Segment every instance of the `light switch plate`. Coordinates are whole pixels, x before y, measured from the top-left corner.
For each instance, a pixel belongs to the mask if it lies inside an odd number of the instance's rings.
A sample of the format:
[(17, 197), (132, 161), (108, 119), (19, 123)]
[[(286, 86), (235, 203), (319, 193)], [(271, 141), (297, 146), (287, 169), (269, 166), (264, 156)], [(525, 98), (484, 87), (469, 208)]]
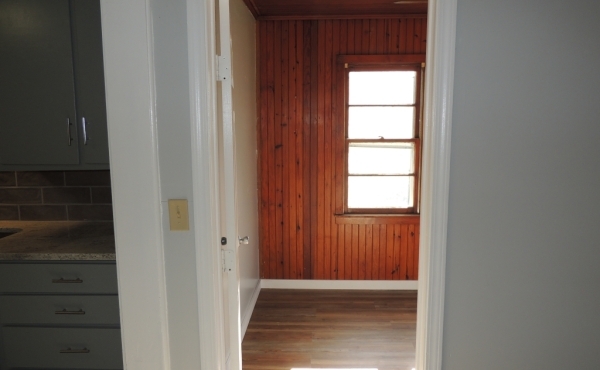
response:
[(188, 201), (185, 199), (169, 199), (168, 202), (169, 213), (170, 229), (172, 231), (185, 231), (189, 230), (189, 224)]

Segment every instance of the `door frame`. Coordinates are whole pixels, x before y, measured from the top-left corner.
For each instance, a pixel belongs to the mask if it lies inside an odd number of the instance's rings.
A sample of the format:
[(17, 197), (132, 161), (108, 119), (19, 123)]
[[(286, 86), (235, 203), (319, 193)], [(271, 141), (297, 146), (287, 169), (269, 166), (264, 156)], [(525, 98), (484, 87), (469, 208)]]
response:
[(417, 313), (416, 352), (416, 370), (438, 370), (442, 369), (443, 329), (445, 286), (445, 279), (450, 160), (456, 29), (457, 11), (457, 0), (429, 0), (426, 60), (426, 77), (424, 112), (424, 147), (422, 159), (421, 224)]
[[(164, 266), (164, 245), (162, 234), (168, 226), (161, 223), (161, 205), (155, 108), (156, 94), (152, 26), (153, 0), (101, 0), (109, 135), (117, 249), (123, 352), (126, 370), (157, 370), (170, 369), (170, 345), (168, 331), (169, 325), (167, 311), (169, 304), (178, 304), (167, 300)], [(430, 0), (428, 13), (427, 78), (425, 102), (425, 130), (422, 177), (420, 270), (417, 324), (417, 347), (416, 368), (420, 370), (441, 370), (450, 153), (456, 12), (457, 0)], [(225, 370), (220, 246), (219, 211), (216, 199), (219, 187), (216, 124), (216, 89), (217, 73), (215, 53), (215, 0), (186, 0), (189, 72), (190, 128), (192, 147), (193, 201), (191, 210), (195, 218), (196, 270), (201, 369)], [(135, 137), (135, 147), (128, 142)]]

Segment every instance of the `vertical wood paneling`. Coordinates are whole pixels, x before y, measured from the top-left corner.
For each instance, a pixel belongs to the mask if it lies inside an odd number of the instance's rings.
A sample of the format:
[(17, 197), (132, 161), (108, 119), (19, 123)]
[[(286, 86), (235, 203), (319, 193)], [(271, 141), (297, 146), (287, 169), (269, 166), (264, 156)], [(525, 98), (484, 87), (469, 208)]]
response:
[(303, 196), (304, 192), (303, 183), (303, 172), (305, 157), (303, 150), (304, 135), (303, 124), (303, 67), (304, 39), (303, 22), (294, 22), (296, 30), (295, 60), (296, 62), (296, 82), (295, 105), (296, 111), (295, 120), (290, 123), (294, 125), (294, 129), (296, 136), (296, 182), (297, 222), (297, 264), (297, 273), (296, 278), (300, 279), (304, 277), (304, 228), (305, 224), (303, 218), (305, 213)]
[(323, 30), (319, 26), (320, 21), (311, 21), (311, 49), (313, 52), (310, 57), (311, 68), (310, 109), (310, 122), (311, 126), (310, 145), (311, 154), (310, 179), (310, 196), (311, 200), (310, 207), (311, 233), (310, 244), (312, 259), (307, 263), (310, 263), (310, 277), (314, 279), (318, 274), (318, 269), (321, 265), (318, 252), (322, 250), (322, 244), (319, 244), (319, 232), (321, 228), (322, 217), (319, 217), (319, 182), (321, 169), (319, 169), (319, 133), (320, 129), (319, 124), (319, 93), (320, 89), (319, 78), (319, 57), (322, 53), (319, 43), (319, 33)]
[(355, 225), (343, 225), (345, 232), (345, 242), (343, 248), (345, 252), (344, 259), (345, 270), (344, 275), (340, 277), (340, 279), (351, 280), (352, 278), (352, 228), (357, 226)]
[[(268, 173), (268, 203), (269, 212), (268, 217), (269, 228), (265, 236), (269, 241), (269, 276), (277, 277), (277, 267), (278, 263), (277, 256), (277, 245), (276, 230), (277, 230), (275, 213), (276, 207), (276, 188), (275, 161), (275, 123), (274, 74), (268, 72), (267, 79), (267, 97), (268, 113), (267, 122), (268, 120), (266, 152)], [(266, 62), (268, 71), (272, 71), (276, 57), (273, 52), (275, 43), (274, 32), (275, 22), (267, 22), (267, 34), (265, 38), (267, 46), (267, 55)]]
[[(289, 131), (288, 127), (289, 101), (288, 97), (289, 87), (288, 85), (289, 81), (288, 69), (289, 65), (289, 22), (285, 21), (281, 23), (281, 32), (282, 36), (281, 41), (281, 83), (280, 87), (281, 93), (281, 116), (280, 120), (281, 124), (281, 158), (289, 158), (289, 147), (288, 143)], [(283, 242), (281, 247), (283, 251), (282, 261), (283, 275), (284, 279), (290, 279), (290, 263), (284, 263), (286, 260), (291, 262), (290, 255), (290, 234), (288, 224), (290, 220), (290, 207), (289, 192), (290, 188), (289, 179), (289, 161), (285, 160), (282, 164), (282, 179), (281, 196), (282, 202), (281, 206), (282, 210), (282, 218), (281, 223), (283, 231)]]
[[(276, 270), (276, 275), (279, 280), (283, 278), (283, 223), (282, 206), (283, 178), (282, 163), (283, 165), (281, 136), (282, 134), (282, 123), (281, 119), (282, 109), (282, 94), (281, 83), (282, 75), (281, 71), (282, 67), (281, 62), (281, 38), (274, 36), (274, 50), (273, 52), (276, 57), (274, 64), (274, 147), (275, 157), (274, 161), (275, 165), (275, 224), (276, 246), (276, 257), (277, 261)], [(274, 35), (281, 35), (282, 22), (275, 22), (274, 27)]]
[(373, 225), (365, 225), (366, 230), (365, 231), (365, 256), (364, 261), (360, 262), (364, 265), (365, 275), (363, 279), (371, 279), (372, 275), (373, 261)]
[(359, 265), (360, 257), (359, 234), (359, 230), (362, 225), (352, 225), (351, 242), (351, 255), (347, 256), (347, 259), (350, 259), (351, 269), (351, 274), (349, 279), (355, 280), (359, 279)]
[(388, 225), (387, 230), (386, 258), (386, 262), (385, 279), (388, 280), (393, 280), (394, 260), (394, 251), (397, 247), (395, 243), (395, 225)]
[(380, 251), (380, 225), (373, 225), (372, 234), (372, 251), (371, 268), (371, 272), (370, 279), (375, 280), (379, 280), (380, 261), (379, 257)]
[(415, 237), (415, 225), (408, 225), (408, 231), (407, 236), (408, 240), (406, 261), (407, 265), (406, 280), (410, 280), (414, 279), (415, 274), (414, 265), (414, 259)]
[(358, 225), (358, 257), (355, 259), (358, 266), (358, 279), (363, 280), (366, 278), (366, 267), (365, 263), (366, 253), (366, 225)]
[(258, 41), (258, 45), (257, 66), (259, 70), (259, 110), (259, 117), (257, 137), (258, 159), (258, 178), (259, 200), (260, 211), (259, 216), (259, 234), (262, 241), (260, 251), (260, 269), (261, 277), (264, 278), (269, 275), (269, 244), (268, 235), (270, 218), (268, 217), (269, 213), (268, 174), (268, 159), (269, 151), (267, 148), (268, 114), (268, 84), (267, 79), (268, 73), (267, 64), (268, 48), (266, 34), (267, 26), (267, 22), (258, 22), (258, 35), (263, 35)]
[(325, 157), (324, 153), (325, 131), (324, 117), (325, 105), (326, 90), (325, 75), (326, 46), (325, 33), (325, 21), (318, 21), (318, 28), (321, 32), (317, 32), (318, 51), (317, 58), (317, 108), (316, 112), (317, 140), (316, 162), (317, 164), (316, 178), (317, 186), (316, 190), (317, 202), (317, 233), (315, 247), (315, 251), (316, 257), (313, 261), (314, 278), (319, 279), (324, 279), (325, 249), (324, 231), (325, 211), (325, 202), (324, 167)]
[(333, 214), (331, 199), (332, 197), (332, 151), (331, 153), (333, 139), (332, 134), (332, 105), (332, 100), (334, 96), (333, 89), (332, 70), (333, 68), (332, 63), (326, 61), (333, 59), (333, 21), (327, 20), (325, 23), (325, 48), (324, 71), (325, 90), (323, 126), (324, 126), (324, 229), (324, 235), (323, 248), (324, 252), (323, 267), (323, 279), (331, 279), (331, 268), (332, 232), (331, 227), (333, 218), (329, 216)]
[(311, 46), (312, 42), (311, 35), (312, 22), (303, 22), (303, 93), (302, 91), (303, 112), (302, 116), (303, 122), (302, 128), (303, 134), (303, 151), (302, 153), (304, 161), (302, 182), (303, 186), (303, 218), (304, 222), (303, 267), (303, 276), (306, 280), (312, 278), (311, 267), (311, 256), (312, 228), (311, 218), (312, 214), (311, 197), (311, 168), (312, 164), (311, 145), (312, 131), (311, 126), (311, 53)]
[(296, 58), (296, 31), (295, 22), (289, 20), (288, 24), (287, 55), (287, 63), (289, 67), (287, 83), (288, 91), (288, 118), (286, 122), (287, 132), (287, 138), (289, 147), (286, 151), (287, 155), (283, 158), (290, 158), (285, 162), (288, 173), (288, 187), (286, 190), (288, 195), (287, 199), (289, 205), (283, 204), (288, 207), (289, 215), (287, 228), (288, 232), (289, 243), (288, 247), (289, 251), (289, 262), (287, 263), (289, 278), (297, 279), (297, 234), (296, 230), (297, 226), (296, 195), (296, 132), (294, 122), (296, 118), (296, 106), (295, 102), (296, 88), (296, 71), (297, 67)]
[(397, 263), (399, 264), (398, 275), (395, 279), (405, 280), (407, 275), (408, 259), (407, 261), (408, 253), (408, 225), (404, 224), (400, 228), (400, 236), (399, 234), (400, 242), (400, 257)]
[(387, 269), (386, 268), (387, 234), (387, 225), (380, 225), (380, 249), (379, 253), (380, 255), (379, 259), (380, 259), (379, 265), (378, 278), (380, 281), (386, 279), (386, 273)]
[(344, 88), (343, 75), (339, 72), (335, 56), (342, 54), (401, 54), (424, 53), (426, 42), (426, 20), (422, 18), (393, 19), (303, 20), (258, 21), (259, 119), (258, 125), (261, 264), (261, 277), (266, 278), (305, 279), (339, 279), (410, 280), (418, 278), (419, 223), (361, 225), (336, 223), (335, 215), (343, 209), (343, 190), (340, 186), (345, 150), (335, 139), (344, 134), (344, 126), (337, 118), (344, 108), (337, 91)]

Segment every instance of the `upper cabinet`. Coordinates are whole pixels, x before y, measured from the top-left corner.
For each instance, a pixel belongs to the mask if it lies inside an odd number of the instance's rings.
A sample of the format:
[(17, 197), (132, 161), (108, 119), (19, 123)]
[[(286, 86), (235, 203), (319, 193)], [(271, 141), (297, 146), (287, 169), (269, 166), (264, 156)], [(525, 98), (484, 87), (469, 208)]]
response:
[(29, 170), (108, 169), (108, 149), (99, 0), (0, 0), (0, 170)]

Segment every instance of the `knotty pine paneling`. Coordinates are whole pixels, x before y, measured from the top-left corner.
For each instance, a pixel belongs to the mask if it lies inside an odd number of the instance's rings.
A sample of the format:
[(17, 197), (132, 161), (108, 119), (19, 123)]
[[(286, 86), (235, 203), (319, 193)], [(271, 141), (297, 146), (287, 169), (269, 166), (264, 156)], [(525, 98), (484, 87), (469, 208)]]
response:
[(362, 222), (336, 222), (335, 211), (342, 206), (343, 196), (336, 180), (344, 153), (334, 139), (343, 133), (343, 127), (336, 127), (334, 118), (341, 108), (336, 101), (336, 56), (340, 54), (424, 54), (426, 47), (426, 19), (422, 17), (392, 19), (284, 20), (263, 20), (258, 22), (259, 110), (258, 138), (260, 210), (259, 214), (261, 278), (278, 279), (309, 279), (414, 280), (418, 275), (419, 220), (413, 217), (396, 223)]

